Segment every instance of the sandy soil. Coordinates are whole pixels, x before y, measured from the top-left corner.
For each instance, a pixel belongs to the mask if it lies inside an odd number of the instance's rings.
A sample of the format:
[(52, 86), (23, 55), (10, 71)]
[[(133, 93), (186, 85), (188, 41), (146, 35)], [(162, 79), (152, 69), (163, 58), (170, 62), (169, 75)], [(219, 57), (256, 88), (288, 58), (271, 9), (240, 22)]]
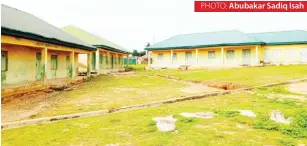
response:
[(307, 95), (307, 82), (303, 82), (299, 83), (293, 84), (288, 85), (288, 88), (290, 92), (299, 93), (299, 94), (303, 94)]
[(199, 83), (188, 83), (189, 85), (188, 87), (184, 88), (181, 89), (182, 92), (189, 93), (193, 94), (198, 93), (210, 92), (217, 91), (221, 91), (221, 89), (220, 89), (209, 87), (206, 85)]
[(52, 93), (44, 91), (37, 91), (37, 92), (29, 94), (25, 94), (21, 96), (13, 98), (9, 101), (1, 104), (1, 108), (2, 108), (1, 112), (1, 116), (2, 122), (9, 122), (27, 119), (35, 115), (41, 111), (43, 109), (49, 107), (51, 104), (49, 99), (47, 98), (51, 96), (58, 93), (59, 92), (54, 92)]

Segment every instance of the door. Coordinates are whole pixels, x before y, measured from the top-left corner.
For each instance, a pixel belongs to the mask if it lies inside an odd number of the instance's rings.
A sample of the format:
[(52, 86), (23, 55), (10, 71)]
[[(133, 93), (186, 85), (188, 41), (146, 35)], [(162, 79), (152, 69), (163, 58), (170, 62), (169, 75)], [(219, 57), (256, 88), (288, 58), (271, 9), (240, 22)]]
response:
[(301, 53), (301, 62), (307, 63), (307, 48), (302, 48)]
[(269, 63), (271, 60), (270, 54), (270, 50), (268, 49), (264, 49), (264, 62)]
[(92, 69), (95, 70), (96, 68), (96, 53), (92, 53), (92, 61), (91, 59), (92, 65)]
[(244, 65), (249, 65), (251, 62), (251, 50), (249, 49), (243, 49), (242, 52), (242, 60)]
[(70, 56), (66, 56), (66, 65), (67, 73), (67, 77), (72, 77), (72, 70), (70, 60)]
[(189, 52), (185, 52), (186, 64), (187, 65), (191, 65), (192, 63), (192, 53), (190, 50)]
[(37, 52), (36, 55), (36, 78), (37, 82), (39, 79), (40, 81), (42, 77), (41, 72), (41, 53)]

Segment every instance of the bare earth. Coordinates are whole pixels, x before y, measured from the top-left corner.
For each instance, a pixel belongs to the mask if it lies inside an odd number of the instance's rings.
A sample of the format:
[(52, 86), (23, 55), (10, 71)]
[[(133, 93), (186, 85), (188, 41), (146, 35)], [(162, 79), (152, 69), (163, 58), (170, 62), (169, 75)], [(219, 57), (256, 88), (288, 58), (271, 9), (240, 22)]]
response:
[(289, 91), (292, 92), (300, 94), (304, 94), (307, 95), (307, 82), (301, 82), (303, 83), (290, 84), (288, 87)]

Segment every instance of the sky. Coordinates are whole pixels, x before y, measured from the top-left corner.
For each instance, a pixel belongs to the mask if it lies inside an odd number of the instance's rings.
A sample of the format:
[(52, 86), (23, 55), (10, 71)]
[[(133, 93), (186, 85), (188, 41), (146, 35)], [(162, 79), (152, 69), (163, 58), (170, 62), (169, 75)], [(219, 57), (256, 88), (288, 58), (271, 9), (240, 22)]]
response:
[(307, 30), (307, 13), (217, 13), (198, 13), (194, 12), (194, 0), (2, 0), (1, 3), (32, 14), (58, 27), (62, 27), (68, 25), (73, 25), (80, 28), (109, 40), (129, 50), (143, 50), (147, 42), (153, 44), (179, 34), (206, 32), (226, 30), (238, 30), (246, 33), (291, 30)]

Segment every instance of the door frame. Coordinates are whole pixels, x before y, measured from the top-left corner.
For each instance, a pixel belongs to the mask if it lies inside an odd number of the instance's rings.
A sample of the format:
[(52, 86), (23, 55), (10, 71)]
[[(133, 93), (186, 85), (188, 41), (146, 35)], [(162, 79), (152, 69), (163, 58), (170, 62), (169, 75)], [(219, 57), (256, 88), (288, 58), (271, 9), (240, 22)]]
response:
[[(245, 65), (250, 65), (251, 63), (251, 49), (242, 49), (242, 64)], [(245, 51), (248, 51), (249, 53), (248, 62), (246, 62), (247, 60), (247, 58), (244, 54)]]

